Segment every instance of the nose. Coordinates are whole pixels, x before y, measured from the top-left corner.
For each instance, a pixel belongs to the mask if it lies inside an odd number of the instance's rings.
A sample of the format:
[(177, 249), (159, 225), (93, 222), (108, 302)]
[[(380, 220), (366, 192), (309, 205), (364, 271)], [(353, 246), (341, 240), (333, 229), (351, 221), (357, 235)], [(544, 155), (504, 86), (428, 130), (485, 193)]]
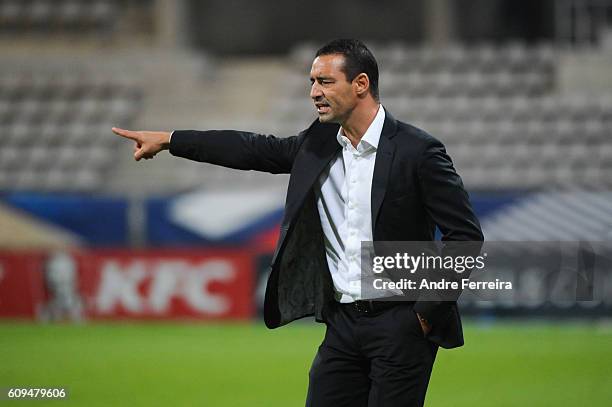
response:
[(310, 92), (310, 97), (313, 99), (317, 99), (323, 96), (323, 92), (321, 90), (317, 82), (316, 81), (312, 84)]

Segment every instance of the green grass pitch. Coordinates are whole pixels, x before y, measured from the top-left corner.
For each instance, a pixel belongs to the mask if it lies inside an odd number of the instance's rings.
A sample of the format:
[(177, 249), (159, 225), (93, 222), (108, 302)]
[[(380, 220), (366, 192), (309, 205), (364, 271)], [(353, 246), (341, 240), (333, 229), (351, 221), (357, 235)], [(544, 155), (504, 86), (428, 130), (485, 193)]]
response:
[[(67, 401), (14, 401), (0, 400), (0, 404), (20, 406), (140, 406), (287, 407), (304, 405), (308, 368), (323, 334), (323, 325), (298, 322), (274, 331), (267, 330), (260, 324), (170, 324), (146, 323), (142, 324), (94, 323), (83, 325), (44, 325), (0, 322), (0, 387), (66, 387), (70, 393)], [(599, 324), (563, 324), (526, 322), (500, 323), (486, 326), (467, 322), (465, 330), (467, 344), (463, 348), (439, 351), (431, 381), (426, 406), (609, 406), (612, 400), (612, 328)]]

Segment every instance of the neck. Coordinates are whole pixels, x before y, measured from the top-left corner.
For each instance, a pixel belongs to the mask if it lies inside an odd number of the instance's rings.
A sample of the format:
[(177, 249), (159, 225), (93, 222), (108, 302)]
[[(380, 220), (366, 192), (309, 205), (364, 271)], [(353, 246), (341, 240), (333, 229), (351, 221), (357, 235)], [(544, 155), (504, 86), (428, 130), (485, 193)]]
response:
[(350, 116), (341, 125), (343, 134), (348, 138), (353, 146), (356, 147), (376, 116), (381, 105), (376, 100), (371, 100), (371, 102), (359, 105), (352, 111)]

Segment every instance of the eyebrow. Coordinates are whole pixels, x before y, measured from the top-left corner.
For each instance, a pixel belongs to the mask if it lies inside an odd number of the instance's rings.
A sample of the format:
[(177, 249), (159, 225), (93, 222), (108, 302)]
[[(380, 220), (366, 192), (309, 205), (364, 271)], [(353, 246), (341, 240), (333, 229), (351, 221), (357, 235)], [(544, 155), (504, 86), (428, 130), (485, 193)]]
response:
[(335, 80), (333, 79), (335, 78), (326, 76), (322, 76), (312, 77), (311, 75), (310, 80), (310, 81), (319, 80)]

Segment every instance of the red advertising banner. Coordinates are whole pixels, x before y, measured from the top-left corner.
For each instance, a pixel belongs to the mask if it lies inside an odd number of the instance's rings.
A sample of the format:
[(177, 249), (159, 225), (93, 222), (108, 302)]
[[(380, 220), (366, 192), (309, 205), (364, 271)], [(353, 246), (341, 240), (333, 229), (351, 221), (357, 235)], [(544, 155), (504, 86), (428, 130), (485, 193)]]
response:
[(254, 275), (252, 255), (245, 251), (222, 250), (178, 250), (118, 251), (105, 251), (85, 252), (78, 255), (80, 295), (88, 318), (101, 319), (131, 318), (144, 319), (243, 319), (252, 317), (254, 313), (253, 297)]
[(194, 319), (207, 320), (232, 319), (248, 319), (255, 315), (254, 295), (255, 275), (253, 255), (249, 251), (237, 250), (169, 249), (135, 251), (122, 249), (47, 253), (0, 253), (0, 318), (34, 318), (53, 320), (107, 319)]

